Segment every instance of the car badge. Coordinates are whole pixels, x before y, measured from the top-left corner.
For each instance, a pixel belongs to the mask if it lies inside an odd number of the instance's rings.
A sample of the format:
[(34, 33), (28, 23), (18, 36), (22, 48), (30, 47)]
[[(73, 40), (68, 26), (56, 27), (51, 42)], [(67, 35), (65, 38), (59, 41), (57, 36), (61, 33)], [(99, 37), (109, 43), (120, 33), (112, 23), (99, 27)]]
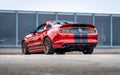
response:
[(83, 30), (80, 28), (78, 30), (81, 34)]

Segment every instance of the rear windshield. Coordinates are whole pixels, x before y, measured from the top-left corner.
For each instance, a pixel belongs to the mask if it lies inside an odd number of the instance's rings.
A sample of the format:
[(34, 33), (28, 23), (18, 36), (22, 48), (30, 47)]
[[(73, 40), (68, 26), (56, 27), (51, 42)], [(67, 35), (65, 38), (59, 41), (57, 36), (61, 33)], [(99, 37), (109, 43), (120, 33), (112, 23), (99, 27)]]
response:
[(66, 24), (77, 24), (79, 23), (68, 21), (56, 21), (55, 20), (54, 25), (59, 25), (60, 26)]

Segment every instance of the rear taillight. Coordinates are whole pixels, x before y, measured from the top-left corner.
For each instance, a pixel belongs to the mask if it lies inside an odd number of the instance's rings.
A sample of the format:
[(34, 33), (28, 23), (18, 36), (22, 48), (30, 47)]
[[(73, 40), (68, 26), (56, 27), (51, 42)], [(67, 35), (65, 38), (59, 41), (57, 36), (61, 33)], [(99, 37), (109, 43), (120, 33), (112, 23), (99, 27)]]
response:
[(62, 33), (72, 33), (70, 30), (70, 28), (63, 28), (62, 30), (61, 28), (59, 32)]
[(97, 30), (94, 28), (79, 28), (75, 27), (77, 28), (62, 28), (58, 31), (61, 33), (73, 33), (77, 34), (84, 33), (82, 34), (86, 33), (84, 34), (89, 33), (97, 33)]
[(88, 28), (88, 33), (96, 33), (97, 32), (95, 28)]

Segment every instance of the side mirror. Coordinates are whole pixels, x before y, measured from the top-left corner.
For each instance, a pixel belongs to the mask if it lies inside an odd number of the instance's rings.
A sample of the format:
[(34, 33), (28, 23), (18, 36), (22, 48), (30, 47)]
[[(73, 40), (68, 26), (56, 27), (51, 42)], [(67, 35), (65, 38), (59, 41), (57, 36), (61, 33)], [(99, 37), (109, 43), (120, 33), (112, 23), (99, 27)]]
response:
[(31, 33), (36, 33), (36, 29), (35, 31), (34, 29), (29, 32)]

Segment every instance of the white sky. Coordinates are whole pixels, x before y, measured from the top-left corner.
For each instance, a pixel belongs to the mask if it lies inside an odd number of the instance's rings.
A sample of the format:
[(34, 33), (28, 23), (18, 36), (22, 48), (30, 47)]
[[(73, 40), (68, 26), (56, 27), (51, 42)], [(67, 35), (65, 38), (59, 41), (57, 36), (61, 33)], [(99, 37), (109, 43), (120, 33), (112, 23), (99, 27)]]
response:
[(23, 10), (38, 11), (52, 11), (67, 12), (77, 12), (92, 13), (109, 13), (120, 14), (120, 0), (0, 0), (0, 10)]

